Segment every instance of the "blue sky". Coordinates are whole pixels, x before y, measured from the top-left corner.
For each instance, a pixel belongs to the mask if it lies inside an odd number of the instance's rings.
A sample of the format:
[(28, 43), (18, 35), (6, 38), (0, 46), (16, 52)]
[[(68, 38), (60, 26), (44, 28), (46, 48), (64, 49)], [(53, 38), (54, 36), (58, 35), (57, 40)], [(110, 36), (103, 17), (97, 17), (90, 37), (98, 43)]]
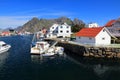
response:
[(85, 22), (86, 24), (92, 22), (96, 22), (101, 26), (105, 24), (108, 21), (112, 19), (116, 19), (120, 17), (120, 4), (119, 6), (120, 0), (0, 0), (0, 28), (5, 28), (10, 27), (14, 28), (20, 26), (21, 26), (34, 17), (42, 18), (46, 18), (48, 19), (53, 18), (57, 18), (63, 16), (64, 16), (68, 17), (72, 19), (77, 18)]

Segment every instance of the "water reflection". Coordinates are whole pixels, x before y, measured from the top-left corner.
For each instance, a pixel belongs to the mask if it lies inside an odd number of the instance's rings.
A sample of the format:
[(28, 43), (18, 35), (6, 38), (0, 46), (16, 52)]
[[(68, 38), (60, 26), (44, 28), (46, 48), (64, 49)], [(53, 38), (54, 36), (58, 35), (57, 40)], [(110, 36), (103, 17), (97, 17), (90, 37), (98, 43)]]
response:
[(101, 65), (102, 64), (97, 64), (99, 65), (93, 65), (93, 69), (95, 73), (99, 76), (104, 75), (105, 72), (109, 70), (109, 67)]
[(55, 56), (45, 56), (35, 55), (31, 55), (31, 61), (34, 63), (40, 63), (41, 64), (47, 62), (51, 62), (49, 61), (54, 60), (58, 58), (63, 57), (61, 58), (65, 57), (65, 55), (63, 56), (53, 55)]
[(5, 53), (1, 53), (0, 56), (0, 70), (1, 70), (5, 63), (8, 56), (9, 52), (3, 52)]
[[(75, 55), (68, 55), (69, 60), (70, 60), (79, 65), (80, 66), (84, 67), (82, 68), (90, 69), (100, 78), (105, 79), (106, 76), (107, 78), (107, 79), (111, 77), (112, 77), (111, 80), (113, 80), (113, 77), (116, 77), (111, 74), (116, 74), (120, 73), (120, 60), (118, 59), (97, 59), (93, 58), (79, 57)], [(118, 76), (115, 78), (114, 79), (118, 78), (119, 80), (120, 77)], [(111, 75), (113, 76), (110, 76)]]
[(31, 55), (31, 61), (34, 63), (43, 63), (47, 61), (55, 58), (55, 56), (49, 56), (51, 57), (47, 56), (49, 57), (45, 56), (46, 57), (39, 55)]

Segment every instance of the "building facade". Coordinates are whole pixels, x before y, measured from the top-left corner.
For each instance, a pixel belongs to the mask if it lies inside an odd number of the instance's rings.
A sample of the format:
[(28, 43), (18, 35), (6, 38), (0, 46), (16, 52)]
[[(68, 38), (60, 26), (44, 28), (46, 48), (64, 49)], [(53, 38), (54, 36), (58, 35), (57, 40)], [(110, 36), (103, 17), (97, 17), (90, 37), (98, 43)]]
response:
[(84, 28), (77, 33), (76, 34), (76, 42), (86, 44), (99, 45), (107, 45), (111, 44), (111, 38), (112, 36), (108, 30), (104, 27), (100, 27), (98, 28)]
[(51, 26), (47, 35), (47, 37), (70, 37), (71, 35), (71, 26), (67, 25), (69, 24), (63, 23), (65, 24), (54, 24)]
[(100, 26), (96, 23), (89, 23), (88, 26), (88, 28), (98, 27)]

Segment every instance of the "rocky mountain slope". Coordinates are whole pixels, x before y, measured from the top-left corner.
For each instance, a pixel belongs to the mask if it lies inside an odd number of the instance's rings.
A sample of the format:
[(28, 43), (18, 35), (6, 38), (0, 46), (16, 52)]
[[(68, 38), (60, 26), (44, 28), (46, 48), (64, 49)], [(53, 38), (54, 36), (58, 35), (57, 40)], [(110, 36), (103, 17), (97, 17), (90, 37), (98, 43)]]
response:
[[(33, 18), (22, 26), (17, 28), (19, 28), (19, 30), (33, 32), (39, 31), (40, 29), (44, 28), (48, 29), (50, 27), (55, 23), (61, 24), (65, 22), (72, 27), (76, 26), (74, 27), (76, 27), (77, 25), (78, 29), (85, 26), (85, 23), (83, 21), (76, 18), (74, 20), (70, 20), (72, 19), (66, 17), (62, 17), (55, 19), (41, 19), (43, 18), (39, 19), (35, 17)], [(72, 29), (74, 29), (73, 27)]]

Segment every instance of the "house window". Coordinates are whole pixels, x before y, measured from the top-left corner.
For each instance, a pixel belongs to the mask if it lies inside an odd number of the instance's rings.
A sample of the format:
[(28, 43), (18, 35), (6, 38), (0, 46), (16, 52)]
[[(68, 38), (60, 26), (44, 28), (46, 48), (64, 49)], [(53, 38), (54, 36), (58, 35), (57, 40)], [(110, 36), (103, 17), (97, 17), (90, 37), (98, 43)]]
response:
[(60, 32), (63, 33), (62, 29)]
[(63, 26), (59, 27), (62, 28), (63, 28)]
[(119, 32), (120, 34), (120, 29)]
[(55, 33), (55, 31), (52, 32)]
[(55, 32), (58, 33), (58, 31)]
[(69, 33), (69, 31), (66, 31), (66, 33)]
[(69, 28), (69, 26), (65, 27), (68, 28)]
[(102, 31), (105, 32), (105, 29)]
[(102, 40), (105, 40), (105, 38), (102, 38)]
[(89, 40), (92, 40), (92, 38), (89, 38)]
[(81, 37), (78, 38), (81, 39)]

